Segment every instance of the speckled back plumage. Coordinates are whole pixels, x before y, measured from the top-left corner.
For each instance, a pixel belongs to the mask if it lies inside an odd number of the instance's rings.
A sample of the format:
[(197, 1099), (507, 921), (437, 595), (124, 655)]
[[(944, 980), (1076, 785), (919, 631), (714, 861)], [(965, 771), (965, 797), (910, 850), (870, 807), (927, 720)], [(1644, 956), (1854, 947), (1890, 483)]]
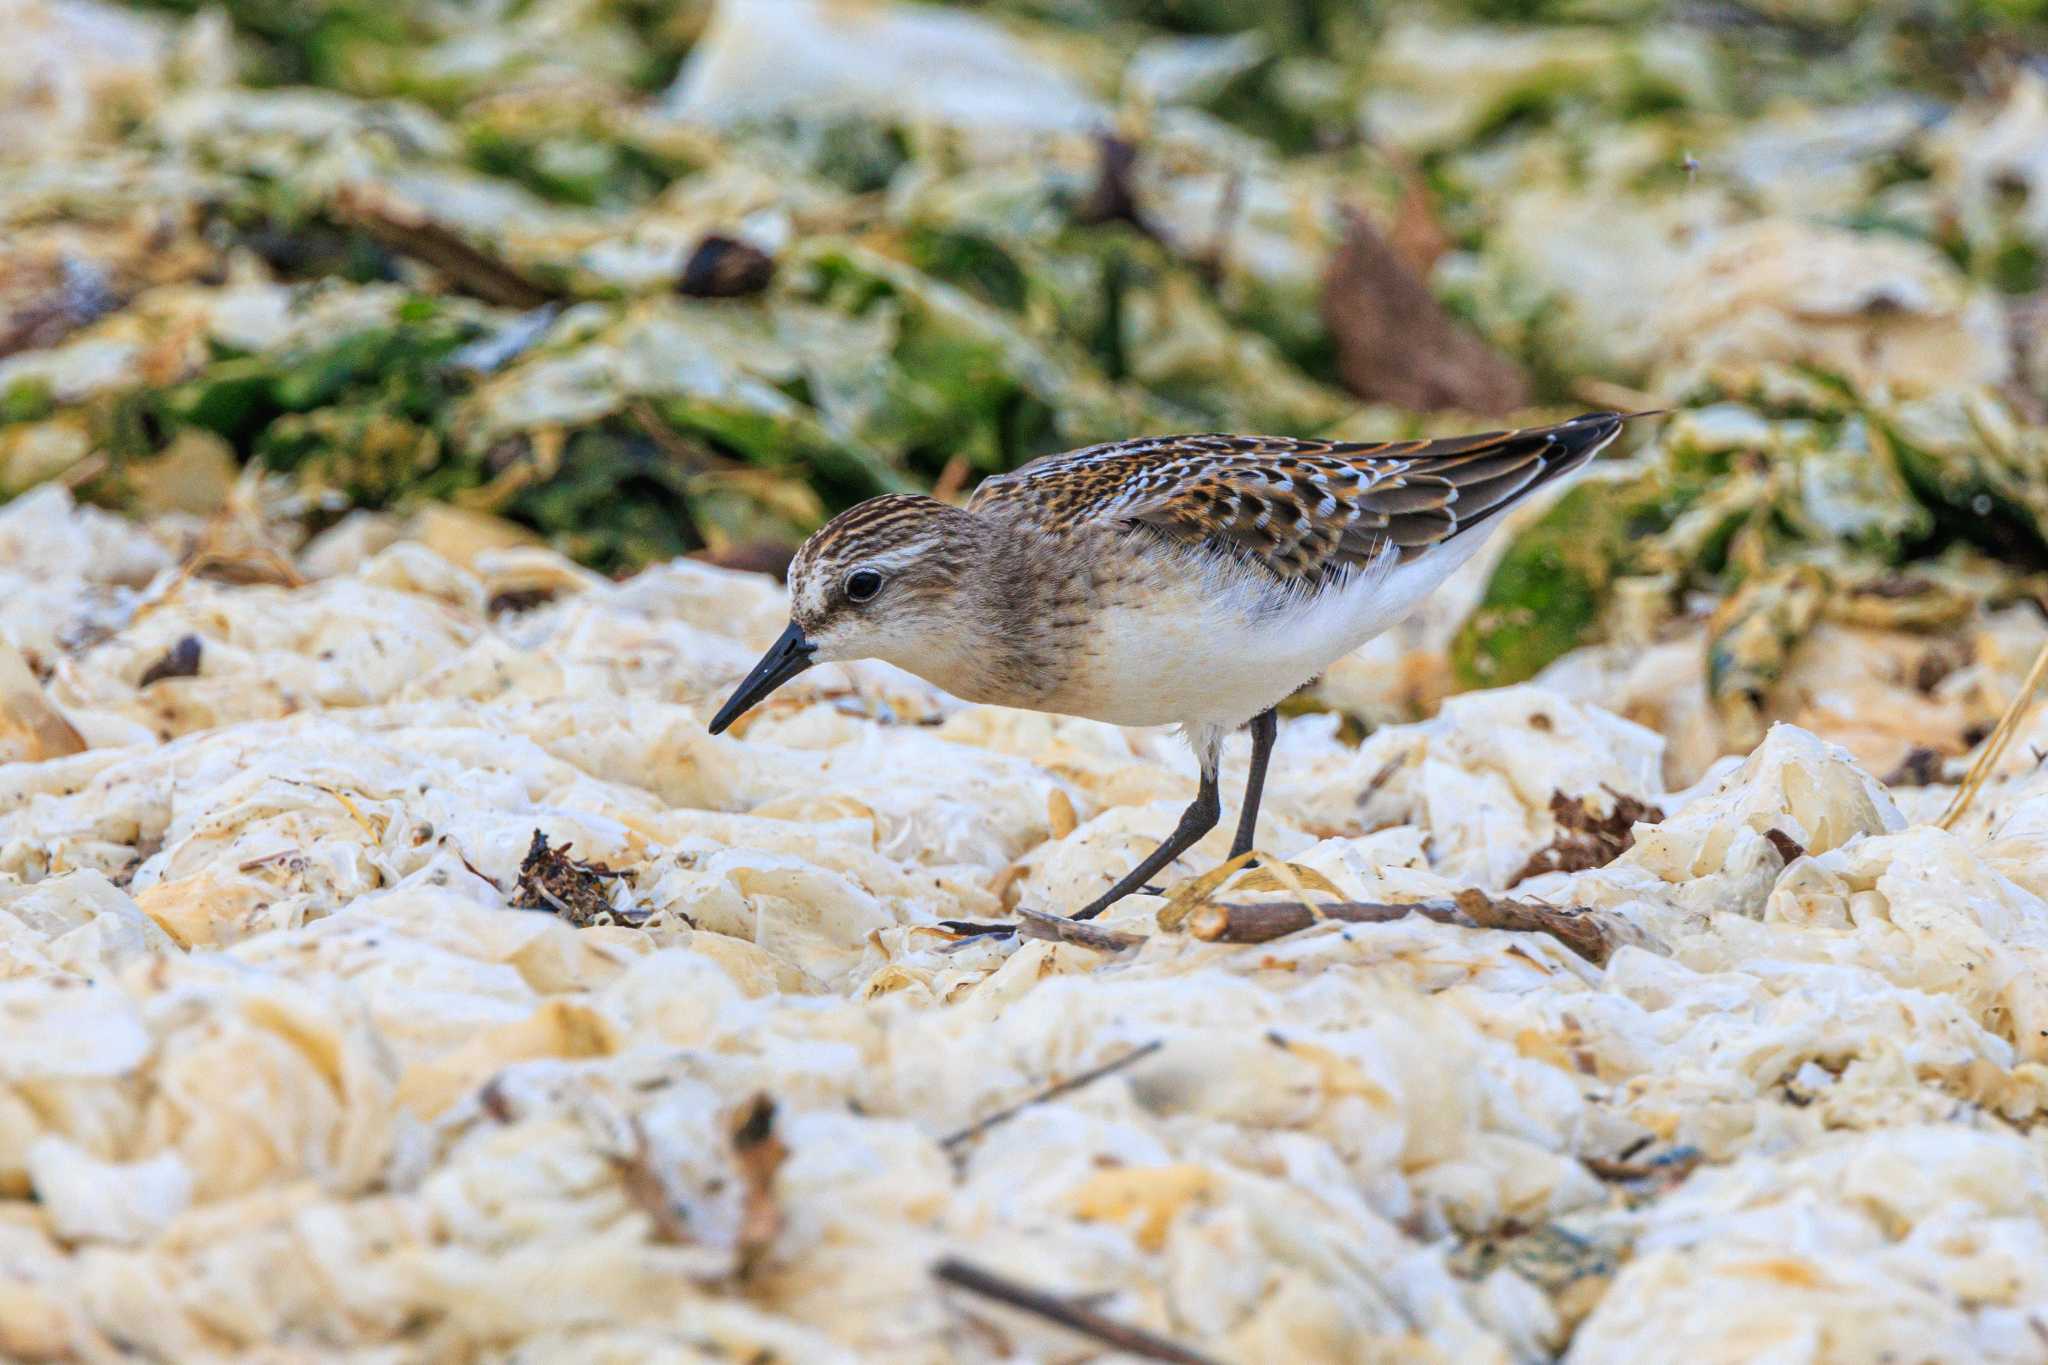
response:
[(1231, 554), (1285, 582), (1313, 589), (1364, 564), (1406, 563), (1489, 518), (1528, 492), (1581, 466), (1619, 432), (1624, 415), (1596, 412), (1561, 424), (1435, 440), (1369, 444), (1293, 438), (1209, 434), (1143, 438), (1052, 455), (983, 483), (967, 506), (969, 513), (1011, 517), (1055, 534), (1085, 526), (1121, 525), (1149, 529), (1174, 541)]

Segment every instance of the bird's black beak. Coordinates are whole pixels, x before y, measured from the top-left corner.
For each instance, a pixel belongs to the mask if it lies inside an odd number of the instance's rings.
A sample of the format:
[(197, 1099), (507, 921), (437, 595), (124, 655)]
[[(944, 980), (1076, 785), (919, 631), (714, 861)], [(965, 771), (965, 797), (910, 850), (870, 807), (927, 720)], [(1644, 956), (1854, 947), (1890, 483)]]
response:
[(749, 709), (787, 681), (813, 665), (816, 646), (807, 640), (798, 624), (792, 621), (734, 692), (710, 723), (709, 730), (712, 735), (720, 734)]

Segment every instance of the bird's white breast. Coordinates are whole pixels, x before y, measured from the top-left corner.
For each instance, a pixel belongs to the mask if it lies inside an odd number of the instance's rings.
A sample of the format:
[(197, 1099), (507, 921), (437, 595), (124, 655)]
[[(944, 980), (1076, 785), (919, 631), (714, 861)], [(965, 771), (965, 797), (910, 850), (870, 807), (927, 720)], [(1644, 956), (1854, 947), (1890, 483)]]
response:
[(1143, 583), (1110, 595), (1091, 616), (1073, 673), (1054, 709), (1127, 726), (1175, 724), (1232, 729), (1282, 700), (1336, 661), (1401, 619), (1479, 547), (1480, 536), (1456, 540), (1398, 568), (1389, 563), (1356, 572), (1341, 585), (1317, 594), (1296, 593), (1277, 604), (1271, 579), (1212, 557), (1178, 556)]

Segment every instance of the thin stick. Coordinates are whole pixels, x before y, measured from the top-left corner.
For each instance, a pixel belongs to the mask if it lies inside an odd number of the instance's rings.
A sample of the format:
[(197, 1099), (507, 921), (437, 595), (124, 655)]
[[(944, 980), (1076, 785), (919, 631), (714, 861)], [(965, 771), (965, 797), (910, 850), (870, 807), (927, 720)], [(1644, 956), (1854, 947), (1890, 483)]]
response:
[(1214, 1359), (1145, 1330), (1113, 1320), (1066, 1297), (1028, 1287), (954, 1257), (939, 1260), (931, 1272), (937, 1280), (1056, 1323), (1126, 1354), (1183, 1365), (1219, 1365)]
[(1140, 946), (1147, 941), (1146, 936), (1108, 929), (1092, 923), (1020, 907), (1016, 910), (1021, 922), (1016, 927), (1022, 937), (1072, 943), (1102, 951), (1121, 952)]
[(2016, 695), (2009, 704), (1993, 733), (1965, 776), (1955, 795), (1937, 823), (1944, 830), (1951, 829), (1966, 811), (1981, 788), (1988, 782), (1991, 772), (2010, 744), (2019, 727), (2021, 717), (2048, 673), (2048, 644), (2044, 644)]
[(993, 1113), (943, 1138), (940, 1145), (950, 1151), (1034, 1106), (1073, 1092), (1108, 1076), (1159, 1050), (1164, 1040), (1155, 1039), (1132, 1049), (1107, 1063), (1050, 1086), (1011, 1106)]
[(1267, 942), (1304, 930), (1323, 919), (1355, 923), (1389, 923), (1415, 915), (1443, 924), (1546, 934), (1596, 966), (1605, 961), (1613, 947), (1598, 922), (1579, 909), (1488, 897), (1483, 893), (1467, 891), (1453, 901), (1439, 900), (1405, 904), (1343, 902), (1311, 906), (1303, 902), (1276, 902), (1256, 904), (1211, 903), (1196, 910), (1188, 921), (1189, 932), (1200, 940), (1246, 945)]

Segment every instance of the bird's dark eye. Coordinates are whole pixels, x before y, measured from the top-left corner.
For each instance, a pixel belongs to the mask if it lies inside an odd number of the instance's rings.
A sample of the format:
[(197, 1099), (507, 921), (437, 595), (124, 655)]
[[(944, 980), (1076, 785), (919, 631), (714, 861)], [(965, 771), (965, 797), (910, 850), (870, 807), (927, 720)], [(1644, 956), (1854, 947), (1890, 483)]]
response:
[(880, 591), (883, 585), (883, 576), (873, 569), (858, 569), (849, 574), (844, 585), (847, 598), (854, 603), (863, 603), (873, 599)]

